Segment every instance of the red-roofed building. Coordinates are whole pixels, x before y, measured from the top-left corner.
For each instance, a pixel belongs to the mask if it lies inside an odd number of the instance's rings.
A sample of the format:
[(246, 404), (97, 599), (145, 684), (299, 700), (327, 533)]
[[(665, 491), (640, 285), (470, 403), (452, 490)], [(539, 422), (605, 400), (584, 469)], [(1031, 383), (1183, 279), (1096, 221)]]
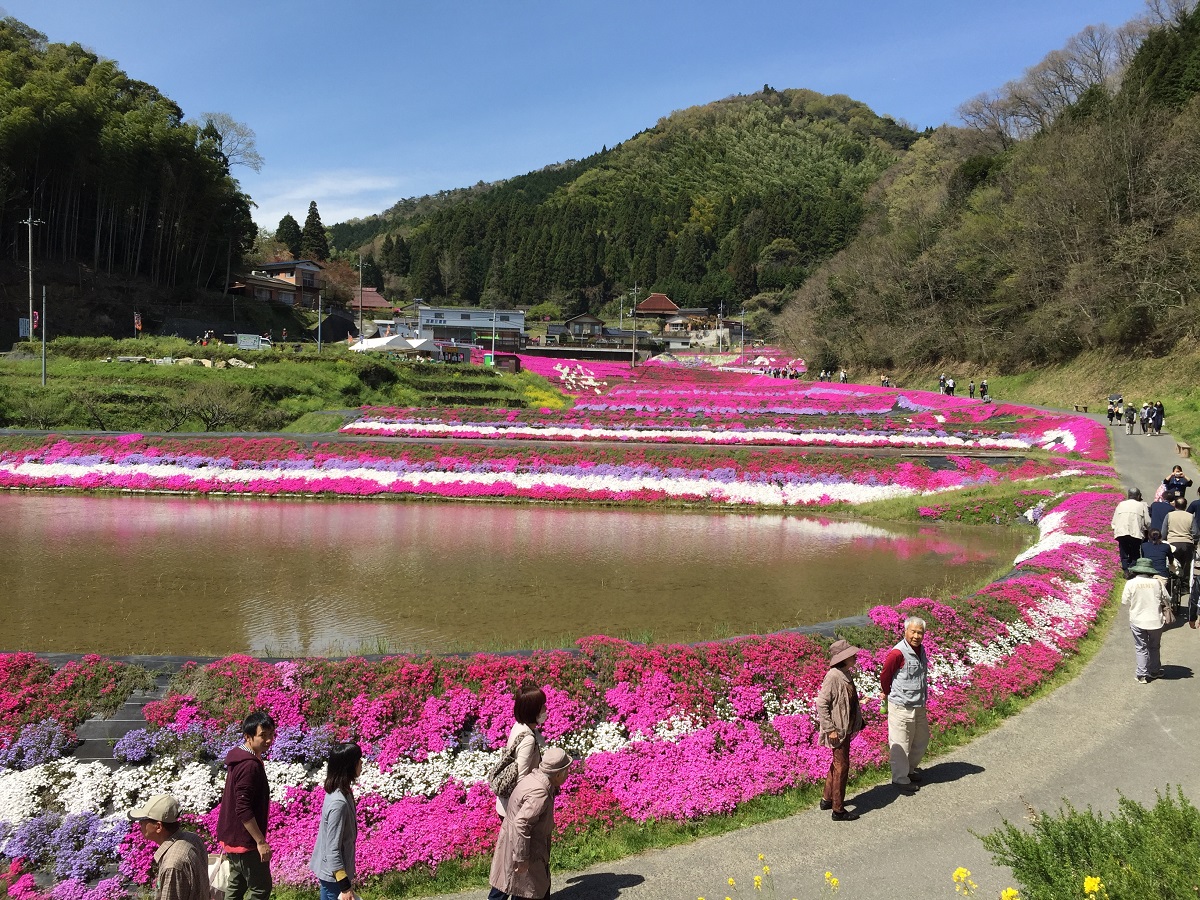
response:
[(646, 316), (660, 316), (667, 317), (677, 315), (680, 308), (663, 293), (652, 293), (643, 301), (637, 305), (636, 310), (637, 315)]
[(361, 308), (364, 312), (384, 310), (394, 311), (396, 307), (393, 303), (382, 296), (376, 288), (364, 287), (360, 291), (356, 289), (353, 298), (349, 304), (352, 310), (356, 311)]

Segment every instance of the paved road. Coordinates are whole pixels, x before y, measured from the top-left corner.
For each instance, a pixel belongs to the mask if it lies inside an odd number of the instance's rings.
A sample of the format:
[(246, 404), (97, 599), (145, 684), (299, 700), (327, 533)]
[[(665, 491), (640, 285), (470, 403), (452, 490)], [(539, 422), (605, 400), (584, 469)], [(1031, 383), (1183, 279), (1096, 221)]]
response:
[[(1005, 820), (1024, 821), (1029, 806), (1042, 810), (1057, 808), (1064, 798), (1079, 808), (1114, 809), (1119, 792), (1139, 802), (1153, 802), (1155, 790), (1179, 783), (1192, 799), (1200, 797), (1200, 774), (1189, 760), (1200, 740), (1194, 672), (1200, 671), (1200, 631), (1177, 627), (1163, 637), (1164, 680), (1139, 686), (1133, 675), (1133, 650), (1125, 612), (1121, 611), (1100, 650), (1078, 678), (969, 745), (925, 763), (931, 782), (912, 798), (897, 795), (888, 784), (870, 788), (847, 802), (863, 816), (855, 823), (832, 823), (828, 814), (815, 809), (775, 822), (554, 877), (554, 897), (580, 900), (686, 900), (726, 897), (728, 876), (738, 880), (742, 898), (754, 893), (749, 883), (758, 870), (757, 854), (767, 855), (780, 899), (820, 897), (827, 869), (841, 878), (842, 896), (855, 900), (954, 897), (951, 872), (960, 865), (972, 870), (981, 897), (995, 897), (1014, 882), (1008, 870), (996, 867), (973, 833), (988, 833)], [(1122, 429), (1112, 428), (1117, 466), (1127, 484), (1137, 484), (1148, 496), (1177, 461), (1172, 437), (1126, 437)], [(1185, 459), (1184, 471), (1200, 485), (1200, 469)], [(479, 899), (482, 890), (460, 895)]]

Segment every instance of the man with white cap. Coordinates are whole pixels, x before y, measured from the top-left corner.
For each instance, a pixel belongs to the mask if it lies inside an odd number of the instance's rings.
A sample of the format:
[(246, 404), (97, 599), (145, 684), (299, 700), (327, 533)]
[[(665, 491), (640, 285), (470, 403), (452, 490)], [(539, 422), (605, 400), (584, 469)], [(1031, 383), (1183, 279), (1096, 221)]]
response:
[(207, 862), (207, 849), (202, 839), (195, 834), (181, 829), (179, 822), (180, 809), (178, 801), (170, 794), (153, 795), (144, 805), (128, 810), (128, 817), (138, 823), (143, 837), (159, 845), (153, 856), (157, 871), (154, 896), (155, 900), (210, 900), (210, 887)]
[(507, 897), (540, 900), (550, 893), (550, 845), (554, 827), (554, 797), (568, 776), (573, 759), (563, 749), (552, 747), (544, 752), (538, 769), (531, 772), (518, 781), (507, 801), (507, 812), (497, 842), (491, 867), (489, 900), (502, 900)]

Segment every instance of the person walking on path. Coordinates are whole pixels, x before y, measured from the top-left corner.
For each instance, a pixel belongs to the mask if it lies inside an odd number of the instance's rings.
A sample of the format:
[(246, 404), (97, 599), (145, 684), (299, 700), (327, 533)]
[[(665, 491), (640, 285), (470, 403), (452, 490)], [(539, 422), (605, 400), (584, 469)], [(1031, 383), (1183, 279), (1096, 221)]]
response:
[(1164, 539), (1172, 548), (1172, 555), (1179, 567), (1179, 576), (1184, 579), (1183, 584), (1185, 589), (1189, 586), (1196, 541), (1200, 536), (1200, 531), (1196, 517), (1185, 509), (1185, 500), (1177, 496), (1174, 502), (1175, 509), (1167, 515), (1165, 522)]
[(968, 385), (969, 397), (970, 399), (974, 399), (975, 397), (976, 386), (974, 381), (970, 380)]
[(1156, 575), (1164, 586), (1168, 583), (1170, 566), (1174, 560), (1173, 551), (1170, 544), (1161, 540), (1161, 531), (1152, 528), (1148, 540), (1142, 544), (1139, 558), (1147, 560), (1154, 567)]
[(537, 769), (520, 780), (509, 797), (508, 810), (494, 851), (489, 880), (490, 887), (489, 900), (504, 900), (509, 897), (536, 900), (547, 897), (550, 891), (550, 847), (554, 826), (554, 798), (567, 776), (573, 760), (564, 750), (552, 746), (545, 752)]
[(1155, 576), (1158, 571), (1151, 560), (1143, 558), (1138, 560), (1130, 570), (1136, 577), (1127, 582), (1122, 593), (1122, 604), (1130, 607), (1129, 616), (1135, 651), (1135, 676), (1138, 683), (1146, 684), (1162, 675), (1160, 648), (1163, 625), (1163, 609), (1170, 602), (1166, 589)]
[(1114, 512), (1111, 525), (1118, 547), (1122, 571), (1127, 579), (1129, 576), (1129, 569), (1140, 556), (1140, 549), (1150, 530), (1149, 512), (1139, 489), (1129, 488), (1127, 494), (1127, 499), (1119, 502)]
[(929, 742), (930, 735), (927, 716), (928, 674), (928, 659), (922, 644), (927, 624), (919, 617), (908, 617), (904, 623), (904, 636), (885, 658), (881, 672), (881, 686), (887, 707), (891, 776), (892, 782), (905, 794), (916, 793), (920, 779), (918, 768)]
[(1150, 530), (1164, 531), (1166, 517), (1174, 508), (1174, 494), (1164, 488), (1160, 488), (1162, 493), (1149, 507)]
[(1124, 411), (1124, 419), (1127, 435), (1133, 435), (1134, 431), (1134, 426), (1137, 420), (1137, 411), (1132, 404), (1126, 404)]
[(1152, 404), (1151, 411), (1151, 423), (1152, 433), (1157, 436), (1161, 434), (1162, 429), (1165, 423), (1165, 411), (1163, 405), (1160, 401), (1156, 401)]
[[(546, 696), (542, 689), (534, 687), (524, 687), (514, 697), (514, 721), (505, 748), (515, 748), (517, 768), (517, 782), (538, 768), (541, 760), (541, 750), (545, 743), (539, 729), (547, 719)], [(498, 815), (503, 819), (506, 814), (506, 798), (497, 797), (496, 806)]]
[(180, 805), (170, 793), (153, 795), (145, 805), (128, 810), (128, 819), (138, 823), (143, 838), (158, 845), (154, 853), (154, 861), (157, 871), (154, 887), (154, 900), (211, 900), (207, 849), (203, 840), (194, 833), (182, 830), (180, 824)]
[(1149, 430), (1151, 415), (1149, 403), (1143, 403), (1139, 415), (1139, 420), (1143, 437), (1148, 434)]
[(319, 900), (354, 900), (353, 881), (356, 872), (357, 808), (352, 786), (362, 772), (362, 749), (356, 742), (334, 744), (328, 757), (324, 787), (325, 794), (323, 799), (317, 836), (309, 867), (319, 881)]
[(844, 810), (844, 804), (849, 768), (849, 750), (851, 741), (864, 727), (858, 692), (852, 674), (860, 649), (843, 640), (838, 640), (831, 645), (829, 668), (816, 699), (820, 731), (819, 740), (821, 745), (832, 749), (832, 758), (820, 806), (822, 810), (832, 810), (833, 821), (853, 821), (859, 818), (858, 814)]
[(276, 727), (272, 717), (260, 709), (247, 716), (243, 723), (244, 744), (230, 750), (225, 759), (227, 774), (219, 811), (216, 834), (222, 850), (229, 860), (230, 872), (224, 900), (268, 900), (273, 886), (270, 865), (272, 850), (266, 839), (268, 824), (270, 796), (269, 786), (262, 757), (274, 743)]

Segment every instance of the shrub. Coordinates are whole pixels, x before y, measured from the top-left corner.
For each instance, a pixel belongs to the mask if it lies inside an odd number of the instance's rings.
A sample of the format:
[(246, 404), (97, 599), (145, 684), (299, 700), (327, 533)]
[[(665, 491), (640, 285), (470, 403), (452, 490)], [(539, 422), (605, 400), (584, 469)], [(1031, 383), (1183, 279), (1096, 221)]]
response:
[(1084, 878), (1099, 878), (1111, 898), (1170, 900), (1195, 897), (1200, 878), (1200, 857), (1193, 851), (1200, 843), (1200, 813), (1177, 788), (1175, 793), (1157, 794), (1157, 801), (1150, 809), (1122, 796), (1116, 813), (1109, 817), (1088, 810), (1080, 812), (1068, 804), (1054, 815), (1037, 814), (1030, 831), (1025, 831), (1006, 821), (1001, 828), (981, 838), (996, 863), (1009, 866), (1022, 886), (1021, 897), (1032, 900), (1083, 896)]

